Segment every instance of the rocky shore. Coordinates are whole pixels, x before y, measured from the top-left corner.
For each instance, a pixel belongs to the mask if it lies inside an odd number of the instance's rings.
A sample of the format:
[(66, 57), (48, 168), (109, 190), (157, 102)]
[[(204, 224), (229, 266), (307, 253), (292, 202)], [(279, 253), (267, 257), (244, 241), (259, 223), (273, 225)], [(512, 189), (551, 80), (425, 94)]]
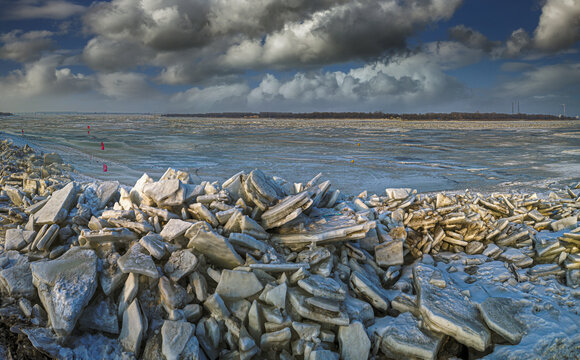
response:
[[(40, 353), (56, 359), (367, 359), (530, 359), (534, 358), (573, 359), (580, 357), (580, 226), (580, 184), (550, 194), (499, 194), (457, 193), (419, 194), (413, 189), (386, 189), (385, 194), (344, 195), (319, 176), (297, 184), (256, 170), (236, 174), (224, 182), (193, 184), (188, 173), (169, 168), (158, 181), (144, 174), (131, 189), (114, 182), (78, 182), (69, 177), (71, 169), (55, 154), (39, 154), (27, 146), (19, 147), (5, 141), (0, 143), (0, 286), (2, 293), (0, 320), (18, 339), (27, 338)], [(0, 354), (7, 358), (25, 358), (14, 345), (1, 343)]]

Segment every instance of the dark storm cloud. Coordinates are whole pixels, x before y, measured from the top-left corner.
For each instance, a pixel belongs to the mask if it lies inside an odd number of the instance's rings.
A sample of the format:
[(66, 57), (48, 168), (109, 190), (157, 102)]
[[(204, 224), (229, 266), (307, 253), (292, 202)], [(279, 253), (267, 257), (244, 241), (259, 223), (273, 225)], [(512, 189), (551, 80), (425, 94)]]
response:
[[(197, 1), (171, 0), (166, 1), (146, 0), (139, 2), (127, 0), (94, 3), (84, 17), (86, 31), (96, 36), (85, 48), (84, 56), (92, 67), (112, 71), (128, 68), (131, 63), (159, 66), (163, 69), (159, 80), (168, 83), (187, 83), (216, 75), (220, 76), (243, 72), (252, 68), (268, 68), (283, 69), (325, 64), (379, 56), (389, 50), (404, 48), (408, 37), (428, 24), (451, 17), (462, 0), (414, 0), (410, 1), (382, 0), (335, 1), (327, 0), (268, 0), (248, 1), (226, 0)], [(128, 45), (131, 50), (131, 59), (124, 59), (123, 53)]]

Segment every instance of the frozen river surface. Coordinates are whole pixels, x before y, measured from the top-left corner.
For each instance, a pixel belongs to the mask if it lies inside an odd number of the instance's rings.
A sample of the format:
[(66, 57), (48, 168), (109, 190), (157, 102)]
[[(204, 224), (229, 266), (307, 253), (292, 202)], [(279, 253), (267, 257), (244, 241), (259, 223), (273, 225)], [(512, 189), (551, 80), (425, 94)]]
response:
[[(11, 137), (20, 136), (24, 129), (24, 141), (50, 151), (57, 151), (82, 174), (101, 179), (114, 179), (130, 186), (145, 172), (154, 177), (159, 176), (169, 167), (189, 171), (195, 183), (204, 180), (224, 180), (238, 171), (259, 168), (267, 174), (279, 176), (293, 182), (306, 182), (319, 172), (343, 192), (355, 195), (364, 190), (374, 193), (382, 193), (386, 187), (413, 187), (422, 192), (471, 189), (484, 191), (505, 190), (544, 190), (548, 187), (560, 188), (580, 180), (580, 121), (450, 122), (422, 122), (375, 120), (303, 120), (168, 118), (152, 115), (69, 114), (24, 114), (0, 118), (0, 131)], [(108, 172), (103, 172), (103, 163), (107, 164)], [(106, 149), (101, 151), (101, 141)]]

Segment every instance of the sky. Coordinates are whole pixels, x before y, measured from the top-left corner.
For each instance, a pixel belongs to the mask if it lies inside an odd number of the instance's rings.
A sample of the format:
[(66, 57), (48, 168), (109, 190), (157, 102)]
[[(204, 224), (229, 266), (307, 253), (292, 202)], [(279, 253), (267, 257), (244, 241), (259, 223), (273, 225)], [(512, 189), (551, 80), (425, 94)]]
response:
[(294, 112), (327, 111), (349, 111), (403, 113), (445, 112), (511, 112), (513, 103), (518, 102), (522, 113), (561, 114), (565, 103), (568, 116), (580, 114), (580, 0), (139, 0), (84, 1), (68, 0), (0, 0), (0, 111), (16, 112), (63, 111), (101, 112), (174, 113), (289, 111)]

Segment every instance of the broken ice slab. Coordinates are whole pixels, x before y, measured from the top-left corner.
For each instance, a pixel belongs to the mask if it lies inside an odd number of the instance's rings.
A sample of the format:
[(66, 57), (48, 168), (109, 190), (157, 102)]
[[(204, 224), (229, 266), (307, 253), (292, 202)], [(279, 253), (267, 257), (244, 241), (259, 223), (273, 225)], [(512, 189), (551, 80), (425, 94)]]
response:
[(36, 224), (50, 224), (59, 223), (63, 221), (67, 218), (69, 210), (73, 207), (77, 190), (74, 182), (71, 182), (59, 190), (54, 192), (47, 202), (39, 211), (34, 214), (34, 219)]
[(261, 270), (267, 272), (293, 272), (298, 270), (302, 268), (306, 269), (310, 269), (310, 264), (306, 263), (270, 263), (268, 264), (257, 263), (253, 264), (248, 264), (251, 269)]
[(303, 233), (283, 234), (276, 234), (271, 237), (271, 241), (288, 247), (294, 250), (299, 250), (311, 244), (319, 245), (334, 242), (361, 239), (365, 237), (367, 232), (376, 226), (376, 222), (370, 221), (365, 223), (337, 228), (331, 229), (326, 231), (315, 233), (307, 232)]
[(242, 265), (244, 261), (234, 249), (227, 239), (215, 232), (213, 230), (207, 223), (201, 221), (196, 223), (186, 231), (185, 236), (190, 240), (187, 248), (193, 248), (206, 256), (210, 263), (229, 269)]
[(133, 232), (127, 229), (123, 228), (106, 228), (99, 230), (83, 230), (79, 238), (79, 242), (82, 245), (88, 243), (96, 243), (119, 242), (130, 242), (137, 239), (137, 235)]
[(477, 305), (485, 322), (489, 328), (513, 344), (518, 344), (525, 333), (527, 329), (525, 325), (520, 322), (517, 318), (519, 307), (515, 301), (510, 298), (488, 297), (482, 303)]
[(380, 330), (382, 337), (380, 343), (381, 350), (386, 356), (394, 358), (415, 358), (425, 360), (434, 360), (437, 355), (445, 337), (444, 335), (425, 330), (420, 328), (418, 320), (412, 314), (407, 312), (402, 314), (395, 318), (389, 317), (385, 327)]
[(296, 312), (301, 316), (308, 319), (313, 320), (320, 323), (326, 324), (346, 326), (349, 324), (349, 318), (347, 314), (343, 312), (329, 316), (319, 311), (314, 311), (308, 308), (305, 303), (307, 296), (305, 292), (296, 288), (288, 288), (288, 296), (291, 304)]
[(270, 208), (261, 215), (263, 228), (268, 229), (278, 227), (291, 221), (297, 217), (306, 209), (312, 205), (312, 202), (307, 191), (295, 195), (287, 197), (274, 206)]
[(461, 343), (482, 352), (491, 344), (491, 333), (482, 321), (477, 306), (462, 296), (459, 289), (445, 276), (441, 274), (448, 284), (443, 288), (432, 285), (430, 280), (435, 272), (441, 273), (441, 271), (427, 264), (417, 264), (413, 269), (413, 279), (418, 296), (418, 305), (425, 325), (431, 330), (449, 335)]
[(30, 265), (34, 284), (38, 290), (39, 297), (49, 317), (52, 328), (58, 336), (66, 336), (72, 332), (81, 313), (92, 297), (97, 287), (97, 256), (93, 250), (74, 247), (57, 259), (45, 262), (36, 262)]

